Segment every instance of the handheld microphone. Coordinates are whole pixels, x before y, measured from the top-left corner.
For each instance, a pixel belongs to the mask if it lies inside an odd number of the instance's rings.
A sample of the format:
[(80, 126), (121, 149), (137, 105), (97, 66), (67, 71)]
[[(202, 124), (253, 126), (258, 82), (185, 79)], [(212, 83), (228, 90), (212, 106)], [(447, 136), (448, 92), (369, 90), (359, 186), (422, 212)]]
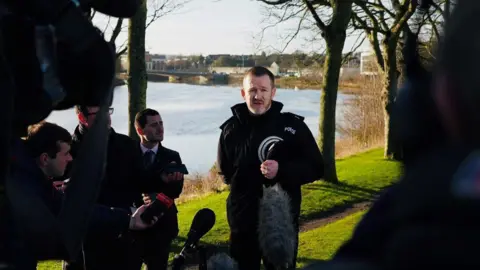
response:
[(296, 232), (294, 228), (290, 205), (290, 199), (287, 193), (277, 184), (272, 187), (264, 188), (263, 196), (260, 202), (259, 209), (259, 220), (258, 231), (260, 248), (265, 258), (277, 269), (288, 269), (294, 260), (296, 241)]
[(147, 223), (151, 223), (152, 222), (154, 217), (158, 217), (159, 218), (164, 215), (166, 211), (168, 211), (175, 201), (162, 193), (157, 193), (159, 194), (151, 194), (150, 197), (155, 199), (152, 201), (141, 215), (141, 219)]
[(220, 253), (215, 255), (214, 255), (209, 258), (207, 264), (207, 269), (210, 270), (235, 270), (239, 269), (237, 264), (231, 257), (224, 253)]
[(184, 263), (185, 259), (189, 252), (197, 247), (198, 242), (207, 232), (211, 230), (215, 223), (215, 214), (212, 210), (207, 208), (203, 208), (197, 212), (193, 219), (190, 229), (187, 235), (187, 239), (180, 253), (177, 255), (175, 257), (172, 264), (172, 270), (180, 269)]

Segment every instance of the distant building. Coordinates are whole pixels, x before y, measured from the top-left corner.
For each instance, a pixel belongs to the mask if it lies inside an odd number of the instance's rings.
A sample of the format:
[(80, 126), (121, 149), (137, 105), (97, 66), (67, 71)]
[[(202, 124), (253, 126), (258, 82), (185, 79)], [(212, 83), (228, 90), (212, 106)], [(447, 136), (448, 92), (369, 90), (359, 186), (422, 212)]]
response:
[(272, 72), (274, 76), (278, 76), (280, 73), (280, 69), (279, 65), (275, 62), (273, 62), (268, 69)]
[(232, 56), (229, 54), (215, 54), (213, 55), (207, 55), (205, 58), (205, 59), (210, 61), (212, 62), (223, 56), (226, 57)]
[(162, 55), (154, 54), (156, 55), (152, 55), (150, 61), (152, 63), (147, 62), (147, 71), (153, 71), (160, 70), (164, 70), (166, 66), (167, 59), (166, 55)]

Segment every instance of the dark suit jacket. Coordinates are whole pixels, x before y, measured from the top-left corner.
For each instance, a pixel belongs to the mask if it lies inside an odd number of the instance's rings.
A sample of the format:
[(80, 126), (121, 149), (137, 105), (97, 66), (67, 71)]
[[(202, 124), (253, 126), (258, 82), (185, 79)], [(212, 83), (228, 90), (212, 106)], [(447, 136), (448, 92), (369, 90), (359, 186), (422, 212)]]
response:
[[(165, 147), (160, 144), (155, 158), (154, 164), (149, 169), (145, 170), (149, 180), (155, 182), (148, 185), (153, 188), (148, 192), (160, 192), (173, 199), (175, 199), (179, 197), (183, 189), (184, 179), (175, 182), (165, 183), (160, 179), (159, 175), (155, 175), (154, 170), (173, 162), (180, 164), (182, 163), (179, 153)], [(172, 239), (178, 235), (178, 222), (177, 215), (178, 211), (174, 203), (170, 211), (165, 214), (153, 228), (146, 230), (149, 231), (155, 231), (155, 233), (160, 233), (164, 235), (172, 236)], [(140, 143), (137, 144), (139, 153), (143, 159), (143, 153), (140, 147)], [(144, 203), (141, 199), (141, 194), (139, 194), (140, 200), (135, 203), (139, 206)]]

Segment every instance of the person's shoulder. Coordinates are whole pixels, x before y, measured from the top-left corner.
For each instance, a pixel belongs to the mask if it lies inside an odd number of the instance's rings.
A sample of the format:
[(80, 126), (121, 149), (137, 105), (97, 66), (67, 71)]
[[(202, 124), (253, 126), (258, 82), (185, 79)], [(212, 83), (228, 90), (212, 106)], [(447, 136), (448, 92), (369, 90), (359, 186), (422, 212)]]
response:
[(173, 155), (171, 156), (177, 155), (175, 156), (180, 156), (179, 152), (172, 149), (168, 148), (164, 146), (160, 146), (167, 155)]
[(281, 114), (284, 120), (284, 121), (289, 122), (296, 124), (299, 124), (304, 123), (305, 116), (304, 118), (303, 116), (290, 112), (282, 112)]
[(119, 133), (115, 133), (114, 136), (115, 136), (115, 140), (122, 143), (135, 144), (137, 141), (130, 137), (124, 134)]
[(225, 121), (225, 122), (220, 125), (220, 129), (222, 130), (222, 133), (227, 133), (234, 128), (235, 128), (238, 123), (238, 121), (236, 117), (235, 116), (231, 116), (230, 118)]
[(113, 136), (113, 140), (112, 145), (115, 145), (116, 147), (120, 147), (124, 149), (128, 149), (129, 151), (133, 151), (140, 150), (140, 146), (139, 148), (140, 143), (139, 141), (132, 138), (124, 134), (118, 133), (114, 133)]

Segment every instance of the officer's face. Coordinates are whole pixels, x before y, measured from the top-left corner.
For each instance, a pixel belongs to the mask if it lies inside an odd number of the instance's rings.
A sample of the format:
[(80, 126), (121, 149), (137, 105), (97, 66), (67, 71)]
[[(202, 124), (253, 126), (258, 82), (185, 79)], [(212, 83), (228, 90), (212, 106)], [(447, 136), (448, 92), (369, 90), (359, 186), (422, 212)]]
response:
[[(93, 125), (94, 122), (97, 114), (100, 108), (98, 107), (87, 107), (88, 111), (88, 113), (86, 113), (86, 115), (81, 112), (79, 114), (79, 119), (81, 123), (88, 127), (92, 125)], [(115, 109), (111, 108), (108, 111), (108, 117), (107, 119), (108, 123), (108, 127), (112, 126), (111, 125), (111, 119), (110, 115), (113, 114), (114, 110)]]
[(54, 158), (49, 157), (46, 153), (42, 154), (41, 157), (43, 164), (44, 170), (43, 170), (47, 177), (58, 177), (63, 176), (68, 163), (72, 161), (72, 157), (70, 153), (70, 144), (63, 142), (58, 142), (59, 150)]
[(263, 114), (271, 107), (272, 100), (276, 93), (276, 89), (273, 85), (268, 75), (259, 76), (247, 75), (243, 82), (243, 88), (241, 91), (242, 96), (246, 102), (249, 109), (252, 114), (259, 115)]
[(147, 116), (146, 121), (145, 127), (141, 130), (140, 129), (139, 135), (143, 137), (145, 141), (154, 142), (159, 142), (163, 141), (164, 135), (164, 130), (163, 121), (160, 115), (156, 115), (152, 116)]

